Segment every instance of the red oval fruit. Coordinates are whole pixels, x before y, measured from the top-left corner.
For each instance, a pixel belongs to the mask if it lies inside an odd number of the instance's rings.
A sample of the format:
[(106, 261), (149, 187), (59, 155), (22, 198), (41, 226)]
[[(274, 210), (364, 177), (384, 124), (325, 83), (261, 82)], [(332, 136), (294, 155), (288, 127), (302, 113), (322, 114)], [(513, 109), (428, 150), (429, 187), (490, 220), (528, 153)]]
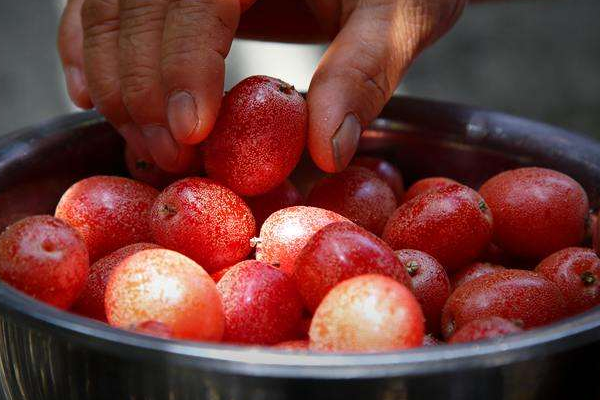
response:
[(481, 187), (480, 192), (494, 215), (494, 242), (513, 256), (529, 259), (540, 259), (566, 247), (579, 245), (584, 237), (586, 216), (589, 208), (587, 195), (581, 186), (573, 179), (559, 172), (542, 168), (522, 168), (504, 172), (491, 178)]
[(425, 178), (415, 182), (408, 189), (404, 197), (404, 202), (407, 202), (420, 195), (431, 191), (435, 191), (451, 185), (459, 184), (458, 182), (449, 178), (443, 177), (431, 177), (429, 178)]
[(439, 263), (434, 258), (427, 254), (417, 250), (405, 249), (396, 251), (395, 255), (408, 273), (412, 283), (413, 293), (421, 305), (425, 319), (427, 330), (432, 333), (439, 334), (440, 330), (441, 317), (442, 309), (451, 292), (450, 283), (448, 276), (443, 266)]
[(466, 324), (452, 336), (448, 342), (450, 344), (471, 342), (499, 337), (521, 332), (523, 330), (513, 323), (503, 318), (497, 317), (489, 317), (482, 319), (474, 320)]
[(204, 171), (202, 155), (201, 151), (196, 151), (195, 158), (190, 168), (184, 173), (174, 173), (165, 171), (160, 169), (152, 162), (137, 156), (129, 146), (126, 146), (125, 155), (125, 160), (127, 169), (131, 176), (136, 180), (147, 184), (158, 189), (162, 189), (175, 181), (188, 176), (197, 175), (201, 175)]
[(173, 332), (171, 328), (165, 324), (160, 322), (149, 320), (136, 325), (133, 329), (134, 332), (151, 336), (153, 336), (165, 339), (169, 339), (173, 337)]
[(403, 179), (401, 173), (394, 165), (387, 161), (379, 158), (363, 156), (361, 156), (354, 159), (351, 163), (351, 165), (367, 168), (372, 171), (391, 188), (394, 193), (398, 204), (402, 201), (404, 194), (404, 188)]
[(250, 241), (255, 232), (255, 222), (250, 210), (244, 201), (229, 189), (206, 178), (187, 178), (178, 181), (166, 188), (157, 198), (152, 208), (150, 225), (154, 239), (158, 244), (188, 256), (211, 272), (230, 266), (246, 257), (251, 250)]
[(0, 279), (17, 289), (39, 300), (59, 308), (66, 309), (76, 300), (84, 286), (87, 278), (89, 265), (87, 249), (81, 235), (74, 229), (63, 221), (47, 215), (39, 215), (25, 218), (9, 226), (0, 236)]
[(453, 270), (474, 260), (482, 253), (489, 243), (492, 236), (492, 217), (484, 201), (474, 190), (462, 185), (452, 185), (417, 197), (401, 206), (392, 214), (383, 232), (383, 239), (394, 249), (403, 249), (408, 248), (424, 251), (433, 257), (448, 270)]
[(248, 197), (244, 199), (252, 211), (255, 219), (257, 228), (260, 228), (266, 219), (275, 212), (285, 208), (300, 205), (303, 200), (302, 196), (293, 184), (289, 180), (285, 180), (282, 184), (264, 194), (252, 197)]
[(408, 288), (391, 278), (379, 275), (362, 275), (339, 283), (326, 296), (315, 312), (309, 332), (310, 340), (309, 349), (319, 351), (358, 352), (380, 352), (397, 350), (421, 346), (423, 341), (424, 327), (423, 315), (418, 302)]
[(476, 262), (467, 266), (456, 271), (451, 277), (452, 287), (455, 289), (461, 285), (482, 276), (505, 270), (503, 266), (489, 263), (485, 262)]
[(266, 193), (282, 183), (292, 171), (298, 162), (305, 146), (308, 122), (307, 105), (301, 95), (290, 85), (277, 79), (264, 76), (253, 76), (243, 80), (231, 89), (223, 98), (219, 115), (214, 128), (204, 145), (206, 170), (210, 177), (224, 184), (240, 195), (253, 196)]
[(71, 186), (62, 196), (56, 208), (55, 216), (63, 220), (80, 232), (87, 246), (90, 258), (90, 262), (94, 262), (104, 256), (120, 248), (135, 243), (152, 241), (149, 226), (149, 211), (159, 191), (147, 185), (127, 178), (112, 176), (94, 176), (80, 181)]
[(275, 212), (264, 222), (260, 231), (260, 235), (256, 249), (256, 259), (275, 266), (288, 273), (293, 273), (295, 259), (312, 235), (325, 226), (333, 222), (348, 221), (347, 219), (334, 212), (313, 207), (295, 206)]
[(308, 351), (309, 349), (309, 341), (307, 340), (290, 340), (292, 341), (287, 341), (279, 343), (272, 347), (279, 349), (279, 350), (294, 351)]
[(507, 319), (526, 329), (548, 324), (561, 318), (565, 315), (566, 305), (561, 292), (555, 284), (535, 272), (522, 270), (506, 270), (483, 276), (460, 286), (451, 294), (443, 310), (442, 317), (442, 330), (444, 337), (448, 338), (468, 323), (474, 320), (496, 316)]
[(162, 323), (170, 327), (175, 338), (205, 341), (220, 341), (224, 327), (224, 317), (220, 296), (213, 281), (203, 268), (190, 259), (174, 251), (163, 249), (151, 249), (138, 252), (123, 260), (114, 270), (107, 285), (105, 303), (107, 318), (110, 325), (123, 328), (134, 326), (149, 320)]
[(397, 204), (393, 190), (373, 172), (365, 168), (359, 167), (350, 167), (342, 172), (324, 177), (312, 189), (307, 200), (308, 205), (334, 211), (369, 231), (380, 235), (389, 217), (396, 208)]
[(539, 273), (557, 285), (564, 297), (567, 307), (567, 312), (571, 315), (579, 313), (600, 304), (600, 259), (592, 249), (572, 247), (561, 250), (547, 257), (536, 267), (535, 271)]
[(326, 226), (313, 235), (296, 258), (295, 269), (293, 275), (297, 287), (308, 309), (314, 312), (327, 293), (340, 282), (353, 277), (366, 274), (379, 274), (391, 277), (411, 289), (411, 279), (403, 265), (394, 254), (393, 250), (384, 242), (373, 234), (350, 222), (336, 222)]
[(302, 315), (302, 301), (291, 277), (278, 269), (259, 261), (249, 260), (238, 263), (232, 267), (222, 278), (216, 286), (221, 295), (225, 317), (225, 331), (222, 339), (227, 342), (243, 344), (256, 344), (269, 345), (293, 339)]
[(121, 248), (100, 259), (90, 266), (89, 272), (86, 284), (74, 305), (73, 303), (72, 311), (84, 316), (106, 322), (106, 315), (104, 302), (107, 283), (114, 268), (126, 258), (140, 251), (150, 249), (161, 248), (158, 245), (149, 243), (138, 243)]

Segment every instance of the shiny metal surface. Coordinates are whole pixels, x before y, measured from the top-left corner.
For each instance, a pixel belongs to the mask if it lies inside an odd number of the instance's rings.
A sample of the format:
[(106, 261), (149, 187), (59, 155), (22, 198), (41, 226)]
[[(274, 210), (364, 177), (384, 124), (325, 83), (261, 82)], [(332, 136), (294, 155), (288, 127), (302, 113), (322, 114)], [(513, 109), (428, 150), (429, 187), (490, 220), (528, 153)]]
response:
[[(0, 386), (8, 399), (345, 399), (506, 399), (599, 398), (600, 392), (597, 377), (600, 372), (600, 310), (593, 310), (580, 316), (516, 336), (474, 345), (445, 346), (377, 355), (341, 355), (293, 354), (268, 350), (164, 340), (132, 334), (37, 303), (4, 285), (0, 285)], [(423, 175), (444, 174), (475, 186), (498, 171), (521, 165), (549, 166), (568, 173), (584, 185), (596, 207), (600, 199), (600, 145), (588, 139), (550, 126), (505, 115), (461, 106), (407, 98), (397, 98), (392, 100), (372, 129), (362, 138), (361, 151), (385, 156), (399, 165), (409, 181)], [(87, 175), (122, 172), (122, 141), (95, 113), (83, 113), (62, 118), (0, 138), (0, 224), (5, 225), (30, 213), (51, 212), (62, 190), (75, 180)], [(309, 173), (310, 167), (302, 166), (300, 175)]]

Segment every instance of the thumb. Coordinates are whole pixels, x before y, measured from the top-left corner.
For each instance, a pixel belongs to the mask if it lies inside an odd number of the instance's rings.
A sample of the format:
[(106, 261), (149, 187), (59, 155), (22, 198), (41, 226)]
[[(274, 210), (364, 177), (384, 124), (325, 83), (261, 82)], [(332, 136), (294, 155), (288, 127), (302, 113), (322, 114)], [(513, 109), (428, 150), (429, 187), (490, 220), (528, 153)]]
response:
[(355, 152), (363, 128), (375, 118), (389, 99), (412, 61), (422, 49), (448, 30), (461, 13), (465, 0), (432, 0), (428, 1), (414, 0), (350, 0), (342, 3), (340, 21), (343, 27), (325, 54), (312, 79), (307, 98), (309, 110), (309, 132), (308, 145), (312, 158), (319, 167), (328, 172), (341, 171), (347, 166)]

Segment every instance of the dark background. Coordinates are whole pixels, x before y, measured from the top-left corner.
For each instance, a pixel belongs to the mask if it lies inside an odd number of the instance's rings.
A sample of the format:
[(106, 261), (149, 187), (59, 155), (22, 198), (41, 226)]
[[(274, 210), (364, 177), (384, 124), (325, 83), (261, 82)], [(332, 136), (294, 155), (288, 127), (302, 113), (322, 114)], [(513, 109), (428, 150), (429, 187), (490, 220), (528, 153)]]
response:
[[(403, 93), (488, 107), (552, 123), (600, 137), (600, 2), (596, 0), (509, 0), (469, 6), (456, 26), (450, 33), (422, 55), (412, 68), (398, 91)], [(5, 132), (74, 110), (65, 95), (55, 44), (56, 29), (62, 0), (0, 0), (0, 134)], [(234, 45), (229, 59), (228, 86), (247, 75), (258, 73), (275, 75), (291, 82), (301, 89), (305, 89), (322, 50), (321, 46), (306, 46), (240, 42)]]

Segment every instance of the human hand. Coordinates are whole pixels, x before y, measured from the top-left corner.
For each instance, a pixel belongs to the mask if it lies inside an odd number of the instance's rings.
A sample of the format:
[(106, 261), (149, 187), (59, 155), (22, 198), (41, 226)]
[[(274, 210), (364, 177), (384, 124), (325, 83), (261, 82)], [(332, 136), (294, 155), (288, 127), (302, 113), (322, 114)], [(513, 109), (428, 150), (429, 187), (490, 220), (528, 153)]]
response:
[[(242, 12), (252, 4), (254, 0), (69, 0), (62, 19), (58, 42), (70, 96), (74, 103), (83, 108), (96, 107), (126, 139), (139, 156), (152, 157), (161, 168), (175, 172), (186, 170), (193, 157), (192, 145), (199, 143), (209, 134), (217, 117), (223, 90), (225, 59), (237, 30)], [(306, 0), (322, 31), (333, 40), (314, 74), (308, 93), (309, 119), (308, 147), (316, 165), (331, 173), (345, 168), (355, 151), (362, 128), (378, 115), (414, 58), (452, 26), (462, 11), (466, 0)], [(263, 21), (252, 28), (250, 34), (265, 37), (264, 31), (276, 40), (277, 33), (268, 31), (269, 20), (265, 14)], [(289, 6), (294, 0), (259, 0), (258, 6), (274, 9)], [(296, 26), (314, 29), (314, 25), (297, 21)], [(289, 12), (284, 18), (292, 19), (297, 16)]]

